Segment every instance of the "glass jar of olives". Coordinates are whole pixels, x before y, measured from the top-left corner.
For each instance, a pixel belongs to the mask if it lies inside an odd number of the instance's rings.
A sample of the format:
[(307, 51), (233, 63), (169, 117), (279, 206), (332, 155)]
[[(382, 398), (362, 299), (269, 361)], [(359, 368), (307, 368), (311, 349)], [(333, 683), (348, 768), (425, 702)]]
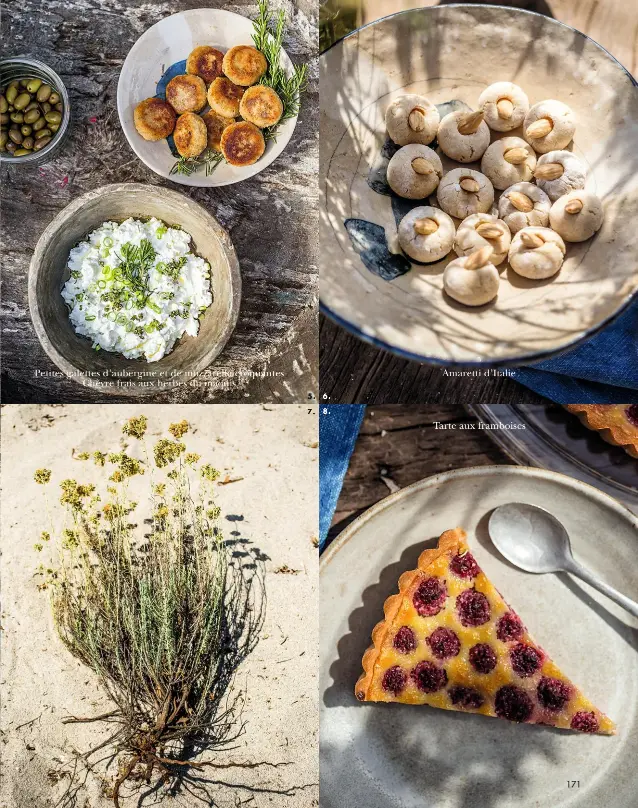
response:
[(70, 110), (68, 94), (60, 78), (53, 70), (43, 63), (27, 57), (17, 57), (0, 61), (0, 161), (15, 164), (39, 165), (50, 160), (58, 153), (68, 132), (70, 117)]

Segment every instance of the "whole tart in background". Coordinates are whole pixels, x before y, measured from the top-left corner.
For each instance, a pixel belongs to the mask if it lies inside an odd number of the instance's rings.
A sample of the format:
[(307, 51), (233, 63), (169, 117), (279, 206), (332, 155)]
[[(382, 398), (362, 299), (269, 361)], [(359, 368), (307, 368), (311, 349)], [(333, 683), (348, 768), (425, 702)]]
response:
[(630, 456), (638, 459), (638, 404), (587, 405), (583, 404), (571, 404), (564, 406), (568, 411), (578, 416), (583, 425), (592, 430), (596, 430), (604, 440), (611, 444), (622, 447)]

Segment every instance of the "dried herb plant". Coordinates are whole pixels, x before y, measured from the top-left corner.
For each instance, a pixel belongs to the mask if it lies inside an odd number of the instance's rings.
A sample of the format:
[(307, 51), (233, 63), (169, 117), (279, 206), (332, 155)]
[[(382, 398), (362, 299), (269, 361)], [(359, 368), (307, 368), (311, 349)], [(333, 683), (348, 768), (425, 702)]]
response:
[[(69, 651), (93, 672), (115, 707), (106, 714), (85, 718), (68, 717), (64, 723), (96, 721), (108, 723), (113, 731), (105, 742), (76, 758), (65, 773), (70, 783), (58, 805), (75, 806), (82, 785), (77, 778), (78, 761), (85, 763), (86, 773), (104, 760), (117, 763), (117, 775), (105, 792), (119, 808), (126, 783), (127, 794), (145, 785), (157, 790), (168, 784), (189, 790), (201, 782), (204, 769), (280, 764), (252, 763), (217, 763), (199, 758), (204, 751), (226, 749), (244, 731), (241, 716), (242, 695), (231, 687), (237, 667), (256, 644), (264, 615), (263, 578), (260, 552), (233, 552), (216, 525), (221, 511), (214, 503), (213, 486), (219, 472), (188, 451), (182, 439), (190, 428), (186, 421), (169, 426), (170, 437), (160, 438), (149, 453), (145, 438), (147, 423), (145, 416), (128, 420), (122, 429), (127, 440), (141, 442), (143, 461), (123, 451), (82, 453), (76, 459), (95, 462), (109, 476), (104, 498), (93, 484), (62, 480), (60, 501), (69, 515), (57, 549), (57, 560), (45, 571), (40, 588), (50, 589), (56, 629)], [(129, 494), (130, 479), (144, 474), (150, 493), (151, 514), (142, 527), (134, 521), (138, 505)], [(52, 473), (44, 468), (35, 473), (36, 482), (48, 484)], [(106, 754), (99, 761), (94, 758), (101, 749)], [(51, 533), (43, 533), (42, 542), (50, 541)]]

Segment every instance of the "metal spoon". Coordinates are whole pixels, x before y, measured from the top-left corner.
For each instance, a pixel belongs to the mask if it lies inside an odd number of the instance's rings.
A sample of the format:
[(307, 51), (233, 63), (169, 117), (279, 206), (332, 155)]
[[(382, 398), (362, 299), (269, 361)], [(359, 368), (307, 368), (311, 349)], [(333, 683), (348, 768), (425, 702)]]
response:
[(573, 558), (568, 534), (564, 527), (556, 517), (539, 507), (522, 503), (509, 503), (495, 509), (489, 518), (489, 533), (494, 544), (501, 554), (514, 565), (528, 572), (541, 573), (565, 571), (579, 577), (634, 615), (638, 617), (638, 603), (620, 593), (595, 576)]

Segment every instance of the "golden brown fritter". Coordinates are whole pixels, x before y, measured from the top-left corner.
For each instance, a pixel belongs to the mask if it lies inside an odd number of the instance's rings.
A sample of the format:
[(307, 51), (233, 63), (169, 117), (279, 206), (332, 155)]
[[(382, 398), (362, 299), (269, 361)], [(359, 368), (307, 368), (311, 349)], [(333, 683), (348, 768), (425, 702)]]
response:
[(261, 128), (273, 126), (279, 121), (283, 113), (283, 104), (276, 92), (272, 88), (262, 85), (248, 87), (241, 100), (240, 107), (240, 115), (246, 120)]
[(244, 45), (232, 47), (225, 55), (223, 61), (223, 72), (234, 83), (245, 87), (255, 84), (267, 70), (267, 62), (263, 54), (252, 46)]
[(261, 130), (250, 122), (242, 121), (230, 125), (224, 129), (221, 138), (221, 150), (228, 163), (235, 166), (247, 166), (256, 162), (263, 154), (265, 150), (265, 142)]
[(192, 113), (185, 113), (178, 118), (173, 135), (176, 148), (180, 155), (187, 158), (199, 156), (207, 146), (208, 132), (205, 122), (199, 115)]
[(175, 127), (177, 117), (171, 105), (161, 99), (153, 97), (145, 100), (138, 104), (134, 111), (134, 123), (137, 131), (146, 141), (158, 141), (167, 137), (172, 133)]
[(188, 112), (199, 112), (206, 104), (206, 86), (203, 80), (198, 76), (185, 74), (174, 77), (168, 84), (166, 90), (166, 99), (178, 114), (182, 114)]
[(244, 93), (244, 88), (234, 84), (227, 77), (221, 77), (214, 80), (208, 89), (207, 97), (208, 103), (212, 110), (225, 117), (237, 117), (239, 114), (239, 109), (240, 101)]
[(235, 122), (235, 119), (222, 116), (211, 110), (201, 116), (207, 128), (208, 136), (208, 148), (217, 151), (221, 151), (221, 137), (222, 133), (226, 127)]
[(202, 78), (208, 85), (218, 77), (222, 75), (222, 66), (224, 55), (222, 52), (210, 46), (198, 46), (190, 54), (186, 63), (186, 70), (187, 74), (193, 74)]

